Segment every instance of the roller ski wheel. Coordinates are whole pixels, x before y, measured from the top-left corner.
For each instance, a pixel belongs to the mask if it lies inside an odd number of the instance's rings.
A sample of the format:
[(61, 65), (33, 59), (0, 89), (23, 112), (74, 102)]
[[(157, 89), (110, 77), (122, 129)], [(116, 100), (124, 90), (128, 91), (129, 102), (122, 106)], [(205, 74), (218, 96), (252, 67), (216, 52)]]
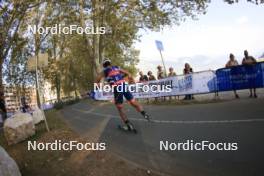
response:
[(151, 119), (149, 115), (147, 114), (146, 114), (142, 117), (145, 117), (143, 118), (149, 122), (151, 122)]
[(123, 130), (121, 131), (134, 132), (136, 135), (137, 131), (132, 124), (128, 124), (121, 126), (122, 125), (118, 125), (118, 129)]

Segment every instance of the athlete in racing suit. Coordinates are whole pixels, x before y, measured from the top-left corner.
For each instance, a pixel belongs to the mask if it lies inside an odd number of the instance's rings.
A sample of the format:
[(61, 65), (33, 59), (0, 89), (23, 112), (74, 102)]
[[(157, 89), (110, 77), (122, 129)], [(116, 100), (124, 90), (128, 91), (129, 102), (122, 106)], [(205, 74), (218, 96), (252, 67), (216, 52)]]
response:
[(97, 79), (97, 83), (98, 83), (103, 79), (101, 78), (106, 78), (106, 80), (112, 87), (113, 85), (114, 93), (113, 91), (114, 95), (115, 104), (117, 108), (121, 118), (125, 125), (124, 127), (129, 130), (131, 130), (134, 128), (132, 124), (129, 121), (124, 111), (123, 106), (123, 95), (129, 103), (139, 112), (142, 114), (145, 119), (149, 120), (149, 115), (145, 112), (140, 104), (134, 99), (132, 93), (127, 90), (123, 89), (119, 90), (117, 90), (117, 86), (125, 86), (124, 74), (125, 76), (126, 74), (129, 78), (133, 79), (130, 73), (125, 70), (121, 69), (120, 68), (116, 66), (112, 66), (110, 60), (104, 60), (103, 65), (104, 69), (98, 77)]

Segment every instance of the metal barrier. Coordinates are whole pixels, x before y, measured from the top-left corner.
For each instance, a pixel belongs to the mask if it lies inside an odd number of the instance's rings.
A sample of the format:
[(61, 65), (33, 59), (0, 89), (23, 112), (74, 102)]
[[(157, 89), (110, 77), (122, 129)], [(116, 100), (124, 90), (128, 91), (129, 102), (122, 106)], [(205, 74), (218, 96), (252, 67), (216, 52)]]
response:
[[(183, 95), (194, 94), (202, 94), (218, 92), (244, 89), (255, 88), (259, 88), (264, 87), (264, 62), (253, 65), (242, 65), (229, 68), (222, 68), (215, 71), (204, 71), (192, 73), (193, 74), (175, 76), (153, 81), (143, 82), (141, 86), (148, 85), (146, 86), (157, 85), (170, 85), (172, 91), (168, 92), (162, 92), (144, 91), (132, 92), (135, 98), (145, 98), (162, 97)], [(109, 100), (113, 99), (113, 92), (108, 93), (101, 91), (96, 91), (92, 93), (94, 99), (99, 100)], [(134, 84), (129, 86), (135, 86)]]
[(264, 87), (264, 62), (263, 62), (252, 65), (242, 65), (229, 68), (224, 68), (216, 70), (217, 84), (218, 91), (223, 91), (238, 90), (252, 88), (259, 88)]

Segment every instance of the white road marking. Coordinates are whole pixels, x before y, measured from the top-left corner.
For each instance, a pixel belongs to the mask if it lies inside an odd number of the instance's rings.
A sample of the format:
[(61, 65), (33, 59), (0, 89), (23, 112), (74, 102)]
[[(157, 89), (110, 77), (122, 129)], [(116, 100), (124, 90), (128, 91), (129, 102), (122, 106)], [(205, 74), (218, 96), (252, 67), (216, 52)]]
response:
[[(264, 122), (264, 119), (244, 119), (226, 120), (201, 120), (197, 121), (197, 120), (192, 121), (184, 120), (158, 120), (152, 119), (151, 121), (156, 123), (160, 123), (177, 124), (208, 124), (233, 123), (240, 123), (257, 122)], [(86, 114), (90, 114), (100, 116), (112, 118), (121, 118), (119, 117), (114, 115), (92, 112), (94, 109), (88, 110), (88, 111), (77, 109), (72, 109), (75, 111), (81, 112)], [(139, 121), (146, 121), (143, 117), (142, 119), (136, 118), (129, 118), (130, 120)]]

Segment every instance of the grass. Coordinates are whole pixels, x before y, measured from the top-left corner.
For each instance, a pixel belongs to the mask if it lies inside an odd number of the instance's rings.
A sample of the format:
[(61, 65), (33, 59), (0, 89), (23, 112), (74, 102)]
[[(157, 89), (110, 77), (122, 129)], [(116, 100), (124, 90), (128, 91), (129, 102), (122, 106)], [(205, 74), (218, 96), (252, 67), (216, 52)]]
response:
[(43, 122), (36, 126), (36, 131), (35, 135), (31, 137), (27, 140), (14, 145), (8, 146), (8, 145), (4, 137), (3, 133), (0, 134), (0, 145), (4, 147), (11, 157), (14, 158), (18, 165), (23, 176), (24, 175), (45, 175), (41, 173), (49, 173), (53, 175), (56, 169), (54, 171), (54, 166), (58, 166), (61, 163), (57, 163), (54, 165), (54, 161), (58, 161), (62, 158), (69, 157), (70, 152), (60, 151), (28, 151), (27, 146), (27, 141), (48, 142), (52, 142), (57, 139), (60, 139), (64, 141), (74, 139), (78, 137), (65, 123), (60, 116), (60, 112), (55, 110), (50, 110), (45, 112), (48, 123), (50, 128), (50, 132), (46, 131), (45, 123)]
[[(49, 125), (50, 130), (55, 130), (66, 129), (70, 130), (70, 129), (63, 120), (61, 116), (59, 111), (55, 110), (52, 109), (52, 110), (45, 111), (45, 116)], [(40, 138), (41, 136), (47, 132), (46, 127), (44, 122), (40, 122), (42, 123), (36, 125), (36, 131), (35, 135), (29, 138), (28, 140), (36, 140)], [(0, 133), (0, 144), (1, 146), (6, 147), (8, 146), (6, 141), (5, 140), (3, 133)], [(26, 143), (26, 141), (19, 143), (20, 144)]]
[[(107, 151), (74, 151), (50, 151), (52, 150), (44, 151), (28, 151), (27, 146), (27, 141), (45, 142), (53, 142), (56, 140), (60, 140), (63, 142), (76, 141), (84, 143), (85, 142), (89, 142), (89, 140), (81, 137), (68, 127), (62, 117), (60, 111), (56, 110), (50, 110), (45, 112), (48, 123), (50, 128), (50, 132), (46, 132), (45, 123), (43, 122), (36, 126), (36, 134), (27, 140), (14, 145), (8, 146), (3, 134), (0, 131), (0, 145), (4, 147), (9, 154), (17, 163), (21, 173), (24, 176), (44, 176), (48, 175), (65, 176), (86, 176), (90, 175), (97, 176), (121, 176), (125, 175), (130, 176), (145, 176), (149, 175), (146, 170), (138, 167), (138, 166), (128, 163), (118, 156)], [(151, 172), (153, 173), (151, 175), (155, 176), (159, 174)], [(89, 101), (85, 102), (89, 104)]]

